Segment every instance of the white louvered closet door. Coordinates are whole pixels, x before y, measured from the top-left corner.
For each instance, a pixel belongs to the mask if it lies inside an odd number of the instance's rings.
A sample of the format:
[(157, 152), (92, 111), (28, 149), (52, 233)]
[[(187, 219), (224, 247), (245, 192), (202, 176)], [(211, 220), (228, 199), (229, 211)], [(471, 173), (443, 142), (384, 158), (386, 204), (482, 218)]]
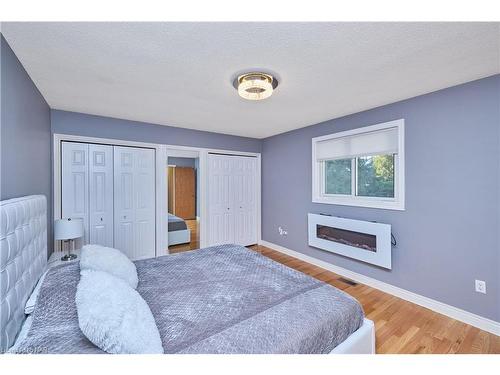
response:
[(234, 243), (234, 214), (232, 208), (233, 203), (231, 183), (232, 179), (232, 163), (228, 156), (215, 154), (209, 154), (208, 157), (209, 172), (208, 191), (209, 202), (208, 207), (209, 215), (209, 244), (210, 246), (228, 243)]
[(245, 246), (257, 243), (257, 158), (214, 154), (209, 154), (208, 159), (209, 166), (208, 170), (209, 178), (208, 184), (209, 198), (208, 206), (209, 218), (208, 228), (209, 236), (209, 245), (215, 245), (227, 243), (234, 243)]
[(151, 258), (155, 256), (155, 211), (155, 151), (151, 149), (137, 149), (135, 154), (136, 158), (136, 176), (135, 180), (136, 202), (136, 228), (135, 259)]
[(135, 214), (134, 191), (134, 176), (135, 172), (134, 163), (134, 149), (126, 147), (114, 147), (114, 247), (125, 253), (129, 258), (133, 259), (135, 246)]
[(61, 207), (62, 218), (79, 218), (83, 219), (84, 227), (84, 235), (83, 239), (78, 239), (74, 245), (78, 248), (89, 242), (89, 191), (88, 187), (89, 169), (88, 159), (89, 149), (89, 145), (85, 143), (66, 142), (62, 142), (61, 149), (61, 177), (61, 192), (62, 196)]
[(155, 257), (155, 159), (154, 150), (114, 146), (114, 247), (122, 251), (131, 259), (138, 259)]
[(253, 157), (245, 157), (231, 156), (233, 168), (232, 177), (233, 181), (232, 185), (233, 194), (234, 230), (235, 236), (234, 243), (244, 246), (252, 245), (257, 243), (257, 165), (257, 158)]
[(89, 218), (90, 228), (89, 233), (90, 239), (89, 243), (94, 244), (98, 244), (104, 246), (113, 247), (113, 182), (113, 146), (105, 145), (89, 144)]

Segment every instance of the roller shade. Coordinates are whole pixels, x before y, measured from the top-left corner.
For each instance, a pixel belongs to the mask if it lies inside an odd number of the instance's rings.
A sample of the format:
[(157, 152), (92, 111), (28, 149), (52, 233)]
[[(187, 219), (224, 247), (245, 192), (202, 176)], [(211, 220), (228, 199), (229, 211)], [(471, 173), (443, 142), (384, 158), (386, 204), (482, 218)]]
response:
[(337, 159), (347, 159), (356, 157), (383, 154), (394, 154), (398, 153), (398, 127), (391, 128), (343, 137), (329, 139), (316, 143), (316, 156), (317, 160)]

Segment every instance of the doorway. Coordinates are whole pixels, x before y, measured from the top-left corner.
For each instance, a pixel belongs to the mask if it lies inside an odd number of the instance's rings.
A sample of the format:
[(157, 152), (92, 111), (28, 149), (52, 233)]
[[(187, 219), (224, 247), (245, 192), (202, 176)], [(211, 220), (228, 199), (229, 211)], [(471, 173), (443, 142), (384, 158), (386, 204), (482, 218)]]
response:
[(200, 177), (199, 157), (189, 157), (169, 156), (167, 159), (167, 182), (168, 232), (168, 253), (172, 254), (199, 249), (200, 243)]

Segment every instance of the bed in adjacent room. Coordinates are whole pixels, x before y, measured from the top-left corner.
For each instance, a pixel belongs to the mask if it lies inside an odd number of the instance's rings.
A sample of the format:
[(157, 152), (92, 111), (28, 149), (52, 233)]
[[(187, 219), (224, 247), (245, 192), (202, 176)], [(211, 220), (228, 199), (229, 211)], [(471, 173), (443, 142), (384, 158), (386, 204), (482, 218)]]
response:
[[(271, 260), (257, 253), (237, 245), (222, 245), (188, 252), (133, 262), (137, 275), (133, 288), (149, 308), (159, 335), (161, 352), (170, 353), (374, 353), (374, 324), (365, 318), (360, 304), (349, 295), (327, 284)], [(2, 275), (13, 261), (19, 272), (10, 273), (9, 285), (18, 285), (17, 299), (12, 299), (13, 287), (1, 288), (2, 313), (9, 312), (2, 319), (0, 343), (2, 350), (9, 349), (14, 353), (106, 353), (90, 341), (79, 322), (83, 316), (76, 295), (83, 278), (80, 268), (85, 266), (84, 261), (65, 264), (49, 269), (41, 283), (34, 310), (24, 323), (20, 313), (43, 270), (31, 267), (40, 258), (39, 251), (45, 251), (41, 246), (34, 251), (28, 234), (41, 232), (26, 227), (24, 241), (13, 241), (20, 232), (17, 223), (11, 221), (11, 226), (2, 229)], [(23, 283), (18, 279), (29, 273), (36, 281)], [(2, 215), (15, 217), (16, 207), (6, 213), (2, 204)], [(13, 246), (8, 247), (9, 256), (3, 257), (7, 242)], [(25, 220), (32, 225), (40, 225), (39, 221)], [(28, 209), (21, 216), (30, 214)]]
[(186, 224), (185, 220), (181, 218), (169, 213), (168, 216), (168, 245), (171, 246), (181, 244), (189, 243), (191, 240), (191, 233)]

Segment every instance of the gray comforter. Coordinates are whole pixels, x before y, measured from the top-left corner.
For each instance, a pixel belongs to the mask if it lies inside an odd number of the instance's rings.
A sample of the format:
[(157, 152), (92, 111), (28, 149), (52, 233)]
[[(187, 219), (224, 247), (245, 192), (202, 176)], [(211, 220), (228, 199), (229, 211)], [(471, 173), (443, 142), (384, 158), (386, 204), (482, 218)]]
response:
[(178, 217), (169, 213), (168, 216), (168, 232), (183, 230), (187, 229), (187, 225), (184, 219)]
[[(363, 312), (359, 303), (347, 294), (331, 286), (273, 261), (257, 253), (236, 245), (225, 245), (135, 262), (139, 278), (138, 291), (149, 305), (159, 330), (165, 353), (328, 353), (362, 325)], [(74, 263), (54, 268), (48, 272), (41, 289), (33, 316), (33, 322), (26, 337), (17, 348), (17, 353), (103, 353), (80, 332), (74, 298), (79, 278), (79, 263)]]

